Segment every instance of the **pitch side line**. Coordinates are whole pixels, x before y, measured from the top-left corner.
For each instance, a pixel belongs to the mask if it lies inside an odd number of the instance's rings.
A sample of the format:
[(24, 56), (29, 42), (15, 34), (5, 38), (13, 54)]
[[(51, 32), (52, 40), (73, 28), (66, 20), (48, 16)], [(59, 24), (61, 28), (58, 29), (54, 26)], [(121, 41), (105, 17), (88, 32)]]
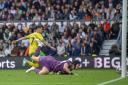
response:
[(97, 84), (98, 85), (105, 85), (110, 83), (115, 82), (119, 80), (123, 79), (123, 77), (121, 77), (111, 80), (101, 83)]

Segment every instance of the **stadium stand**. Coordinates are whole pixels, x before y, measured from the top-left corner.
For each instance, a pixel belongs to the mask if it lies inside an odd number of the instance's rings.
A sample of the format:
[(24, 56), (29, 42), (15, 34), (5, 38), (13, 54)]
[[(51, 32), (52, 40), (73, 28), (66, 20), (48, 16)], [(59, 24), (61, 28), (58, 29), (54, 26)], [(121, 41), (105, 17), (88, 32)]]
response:
[(0, 16), (0, 20), (9, 20), (7, 21), (16, 20), (27, 20), (25, 21), (33, 20), (37, 21), (42, 20), (82, 20), (80, 19), (89, 20), (94, 19), (99, 20), (104, 19), (106, 18), (111, 20), (113, 19), (117, 20), (121, 18), (121, 3), (119, 3), (123, 0), (85, 0), (87, 1), (83, 0), (1, 0), (0, 3), (0, 11), (1, 9)]
[[(120, 22), (121, 18), (122, 18), (121, 13), (122, 13), (121, 2), (123, 0), (1, 0), (0, 3), (0, 20), (3, 21), (9, 20), (7, 21), (12, 23), (8, 24), (5, 22), (0, 24), (0, 45), (1, 43), (0, 50), (0, 55), (3, 56), (9, 56), (7, 55), (15, 56), (24, 56), (26, 50), (29, 44), (27, 40), (25, 41), (19, 42), (17, 45), (13, 46), (11, 45), (11, 41), (17, 39), (33, 32), (37, 25), (37, 24), (34, 23), (38, 22), (43, 21), (43, 24), (41, 23), (44, 27), (45, 31), (43, 35), (47, 41), (57, 49), (57, 48), (60, 44), (64, 44), (65, 48), (63, 55), (73, 56), (76, 57), (82, 55), (99, 55), (100, 51), (103, 49), (101, 45), (105, 42), (104, 40), (116, 39), (118, 35), (119, 31), (119, 28), (117, 23)], [(85, 22), (91, 22), (89, 25), (84, 23)], [(19, 24), (13, 24), (17, 21), (22, 21), (20, 22), (16, 22)], [(30, 21), (33, 22), (30, 24), (26, 24)], [(55, 21), (51, 24), (49, 24), (50, 21)], [(64, 22), (67, 21), (66, 25), (62, 22)], [(61, 24), (57, 24), (57, 22), (61, 22)], [(26, 23), (25, 26), (22, 22)], [(13, 20), (14, 22), (10, 22)], [(80, 22), (79, 24), (76, 22)]]

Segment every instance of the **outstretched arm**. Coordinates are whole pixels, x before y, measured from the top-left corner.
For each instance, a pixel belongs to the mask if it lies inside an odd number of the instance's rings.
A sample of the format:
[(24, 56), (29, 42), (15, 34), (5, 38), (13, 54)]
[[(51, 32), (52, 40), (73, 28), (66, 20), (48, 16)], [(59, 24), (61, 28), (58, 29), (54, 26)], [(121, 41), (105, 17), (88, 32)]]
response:
[(63, 68), (66, 73), (69, 74), (73, 74), (69, 68), (69, 65), (66, 63), (65, 63)]
[(28, 39), (25, 37), (21, 37), (23, 38), (20, 38), (16, 40), (12, 41), (12, 43), (16, 43), (22, 40)]

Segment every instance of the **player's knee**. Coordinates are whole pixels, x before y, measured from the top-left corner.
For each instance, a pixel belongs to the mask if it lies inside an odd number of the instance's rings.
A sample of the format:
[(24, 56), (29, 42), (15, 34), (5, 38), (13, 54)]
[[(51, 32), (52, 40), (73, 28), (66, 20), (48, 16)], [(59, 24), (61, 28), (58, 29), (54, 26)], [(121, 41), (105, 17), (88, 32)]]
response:
[(32, 56), (31, 59), (34, 60), (35, 60), (34, 56)]
[(47, 75), (49, 73), (47, 72), (39, 72), (39, 75)]
[(39, 61), (39, 57), (32, 56), (32, 60), (33, 60), (37, 62)]
[(39, 75), (46, 75), (50, 72), (49, 71), (46, 67), (43, 67), (41, 71), (40, 70)]

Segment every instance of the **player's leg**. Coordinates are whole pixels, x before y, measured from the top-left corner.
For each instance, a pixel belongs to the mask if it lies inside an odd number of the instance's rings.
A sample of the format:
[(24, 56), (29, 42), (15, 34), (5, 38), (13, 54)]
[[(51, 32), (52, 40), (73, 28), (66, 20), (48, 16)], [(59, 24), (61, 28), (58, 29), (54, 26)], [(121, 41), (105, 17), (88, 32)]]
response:
[(37, 62), (33, 62), (28, 60), (24, 63), (23, 62), (23, 66), (25, 66), (27, 64), (32, 67), (39, 67), (39, 64)]
[(38, 69), (36, 68), (31, 70), (32, 72), (32, 70), (36, 73), (40, 75), (46, 75), (50, 72), (49, 71), (47, 67), (42, 67), (42, 69)]
[(28, 72), (35, 70), (33, 69), (37, 69), (34, 67), (32, 67), (28, 69), (27, 68), (26, 73), (30, 73)]
[[(26, 62), (29, 66), (34, 67), (39, 67), (39, 66), (38, 62), (30, 61), (29, 60)], [(25, 65), (26, 64), (22, 65), (25, 66)], [(39, 55), (39, 57), (40, 57), (40, 56)], [(33, 60), (33, 59), (32, 58), (32, 60)]]
[[(32, 56), (31, 59), (32, 59), (32, 61), (29, 61), (25, 59), (23, 60), (23, 66), (25, 66), (26, 63), (30, 66), (32, 67), (39, 67), (39, 65), (36, 60), (36, 62), (34, 62), (35, 61), (34, 59), (36, 58), (33, 58), (33, 56), (31, 55)], [(38, 47), (35, 54), (34, 55), (35, 55), (34, 57), (39, 57), (41, 51), (40, 51), (41, 47)], [(34, 61), (33, 60), (34, 60)]]
[(40, 57), (38, 57), (34, 55), (33, 54), (32, 59), (33, 61), (38, 62), (39, 62)]
[[(34, 69), (35, 68), (39, 67), (38, 61), (39, 63), (39, 57), (33, 56), (32, 55), (32, 60), (36, 62), (35, 63), (28, 60), (27, 59), (25, 60), (27, 64), (28, 64), (32, 67), (28, 69), (27, 68), (26, 73), (27, 73)], [(24, 61), (24, 63), (25, 63), (25, 62)]]
[(22, 67), (23, 66), (25, 66), (27, 64), (32, 67), (39, 67), (39, 66), (38, 62), (34, 62), (35, 60), (38, 61), (40, 61), (36, 59), (38, 58), (34, 58), (33, 57), (34, 61), (30, 61), (24, 58), (23, 61)]
[[(36, 68), (39, 67), (38, 61), (39, 63), (39, 58), (40, 56), (38, 55), (45, 56), (44, 52), (41, 51), (42, 46), (38, 46), (38, 47), (35, 54), (33, 55), (36, 55), (31, 57), (32, 61), (27, 61), (29, 60), (25, 61), (22, 62), (26, 62), (24, 63), (23, 64), (24, 67), (27, 62), (28, 65), (32, 67), (28, 69), (27, 68), (26, 73), (27, 73), (34, 69), (35, 66)], [(38, 58), (37, 59), (37, 57), (38, 57)]]
[[(38, 57), (40, 54), (41, 46), (38, 46), (38, 47), (34, 53), (33, 52), (31, 49), (32, 52), (29, 52), (29, 56), (31, 57), (31, 61), (27, 61), (26, 63), (30, 66), (38, 67), (39, 66), (38, 63), (33, 62), (32, 56), (34, 55)], [(29, 47), (29, 49), (30, 49), (30, 48)]]
[[(33, 61), (30, 61), (26, 59), (25, 58), (23, 59), (23, 66), (25, 66), (27, 63), (29, 66), (32, 66), (32, 67), (39, 67), (38, 61), (39, 62), (39, 57), (36, 57), (36, 56), (32, 56), (32, 59)], [(35, 61), (35, 62), (34, 62)]]
[(45, 75), (49, 73), (49, 72), (48, 68), (44, 67), (43, 67), (41, 71), (40, 70), (38, 74), (41, 75)]

